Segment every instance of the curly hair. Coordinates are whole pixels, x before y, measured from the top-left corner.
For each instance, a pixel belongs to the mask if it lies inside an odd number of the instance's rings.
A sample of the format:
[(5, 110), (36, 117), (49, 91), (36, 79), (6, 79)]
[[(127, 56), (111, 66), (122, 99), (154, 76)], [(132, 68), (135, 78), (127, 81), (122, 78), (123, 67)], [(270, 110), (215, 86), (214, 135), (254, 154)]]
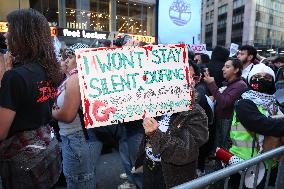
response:
[(25, 64), (35, 62), (41, 65), (45, 71), (47, 75), (48, 80), (52, 86), (56, 87), (60, 83), (62, 79), (62, 75), (60, 72), (60, 66), (57, 62), (51, 37), (49, 25), (47, 20), (42, 14), (37, 11), (33, 9), (20, 9), (12, 12), (7, 15), (8, 27), (7, 39), (8, 43), (8, 48), (11, 53), (15, 58), (15, 62), (18, 63)]

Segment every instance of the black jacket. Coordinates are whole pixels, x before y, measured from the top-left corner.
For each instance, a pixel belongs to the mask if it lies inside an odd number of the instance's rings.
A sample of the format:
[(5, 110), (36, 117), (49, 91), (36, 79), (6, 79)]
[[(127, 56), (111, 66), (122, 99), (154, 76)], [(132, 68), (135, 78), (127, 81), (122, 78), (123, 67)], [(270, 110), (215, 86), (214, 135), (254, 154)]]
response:
[(281, 137), (284, 136), (284, 118), (273, 118), (267, 117), (260, 112), (259, 111), (256, 105), (253, 101), (246, 99), (242, 99), (237, 102), (235, 106), (236, 115), (237, 119), (241, 122), (244, 127), (251, 131), (258, 133), (262, 135), (269, 136)]
[[(170, 125), (166, 133), (164, 133), (158, 130), (148, 139), (152, 147), (153, 152), (155, 155), (160, 154), (161, 158), (162, 170), (165, 181), (166, 187), (170, 188), (191, 180), (195, 178), (196, 176), (197, 161), (199, 153), (199, 147), (203, 145), (208, 139), (208, 128), (207, 117), (203, 109), (197, 104), (193, 102), (193, 109), (189, 111), (177, 113), (177, 115), (170, 121)], [(141, 143), (137, 161), (135, 167), (139, 167), (145, 157), (145, 150), (146, 140), (144, 139)]]
[(210, 63), (206, 64), (207, 69), (208, 68), (210, 75), (210, 76), (214, 77), (216, 84), (218, 87), (218, 88), (222, 87), (222, 82), (225, 81), (224, 76), (223, 78), (223, 73), (222, 69), (225, 63), (228, 59), (229, 55), (229, 51), (225, 48), (220, 46), (216, 46), (213, 51), (212, 54)]

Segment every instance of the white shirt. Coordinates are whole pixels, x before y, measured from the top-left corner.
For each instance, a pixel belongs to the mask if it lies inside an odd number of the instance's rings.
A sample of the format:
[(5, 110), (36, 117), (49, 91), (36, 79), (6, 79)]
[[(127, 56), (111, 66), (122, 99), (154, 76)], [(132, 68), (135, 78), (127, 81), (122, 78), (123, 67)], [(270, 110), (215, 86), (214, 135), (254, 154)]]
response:
[(246, 68), (242, 70), (242, 75), (241, 76), (247, 81), (248, 76), (252, 68), (253, 64), (252, 62), (251, 64), (249, 64)]

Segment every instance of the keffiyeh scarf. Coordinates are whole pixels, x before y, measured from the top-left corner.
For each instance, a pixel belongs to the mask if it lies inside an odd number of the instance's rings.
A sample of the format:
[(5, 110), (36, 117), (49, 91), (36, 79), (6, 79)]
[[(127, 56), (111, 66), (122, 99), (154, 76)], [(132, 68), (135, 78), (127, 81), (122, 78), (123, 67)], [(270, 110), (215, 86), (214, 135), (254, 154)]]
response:
[(278, 110), (278, 105), (277, 107), (276, 101), (274, 95), (272, 95), (266, 94), (251, 90), (245, 92), (240, 96), (244, 99), (248, 99), (253, 101), (256, 105), (261, 106), (264, 110), (268, 111), (269, 115), (273, 115), (277, 114)]

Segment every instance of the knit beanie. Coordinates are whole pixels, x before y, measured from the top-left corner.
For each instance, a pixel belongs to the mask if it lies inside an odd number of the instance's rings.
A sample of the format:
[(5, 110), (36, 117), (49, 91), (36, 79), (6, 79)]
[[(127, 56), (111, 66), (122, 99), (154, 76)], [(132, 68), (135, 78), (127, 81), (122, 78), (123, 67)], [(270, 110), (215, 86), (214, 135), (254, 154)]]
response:
[(269, 67), (262, 63), (260, 63), (255, 65), (254, 65), (248, 76), (248, 83), (250, 84), (251, 77), (256, 74), (261, 73), (263, 72), (268, 74), (272, 76), (275, 82), (275, 74), (273, 70)]
[(77, 43), (71, 46), (66, 49), (66, 54), (68, 54), (75, 55), (75, 50), (78, 49), (85, 48), (89, 48), (89, 46), (85, 44), (81, 43)]

